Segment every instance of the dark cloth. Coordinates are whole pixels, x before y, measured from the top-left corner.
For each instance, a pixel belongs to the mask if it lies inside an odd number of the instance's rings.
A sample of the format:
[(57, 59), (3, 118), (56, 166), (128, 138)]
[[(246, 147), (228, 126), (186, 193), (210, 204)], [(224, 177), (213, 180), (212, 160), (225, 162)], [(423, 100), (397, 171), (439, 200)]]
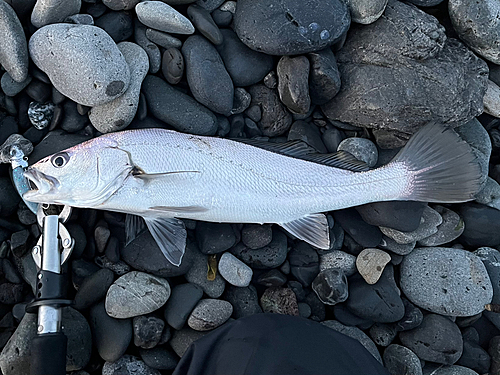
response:
[(335, 331), (316, 322), (307, 319), (279, 314), (257, 314), (239, 319), (222, 326), (193, 343), (181, 359), (173, 374), (174, 375), (287, 375), (291, 374), (312, 375), (389, 375), (388, 371), (356, 340)]

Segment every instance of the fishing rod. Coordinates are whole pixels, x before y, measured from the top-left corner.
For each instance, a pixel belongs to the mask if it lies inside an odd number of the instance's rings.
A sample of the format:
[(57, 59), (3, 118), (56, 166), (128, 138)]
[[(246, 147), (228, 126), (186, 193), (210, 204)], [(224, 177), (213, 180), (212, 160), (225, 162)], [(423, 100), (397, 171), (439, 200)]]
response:
[[(31, 375), (66, 375), (66, 366), (67, 337), (62, 331), (62, 307), (72, 305), (72, 300), (66, 299), (66, 285), (62, 271), (62, 267), (72, 253), (74, 242), (64, 224), (69, 218), (71, 214), (71, 207), (65, 205), (60, 211), (56, 206), (36, 204), (23, 199), (28, 208), (37, 216), (37, 221), (42, 229), (42, 233), (31, 254), (38, 268), (35, 297), (34, 301), (26, 306), (26, 313), (38, 313), (37, 326), (37, 333), (31, 344), (31, 364), (30, 371)], [(0, 148), (0, 163), (11, 163), (12, 173), (12, 179), (17, 191), (22, 198), (24, 193), (30, 190), (28, 181), (24, 176), (24, 172), (28, 166), (27, 156), (32, 152), (33, 148), (31, 142), (20, 135), (14, 134), (9, 137)]]

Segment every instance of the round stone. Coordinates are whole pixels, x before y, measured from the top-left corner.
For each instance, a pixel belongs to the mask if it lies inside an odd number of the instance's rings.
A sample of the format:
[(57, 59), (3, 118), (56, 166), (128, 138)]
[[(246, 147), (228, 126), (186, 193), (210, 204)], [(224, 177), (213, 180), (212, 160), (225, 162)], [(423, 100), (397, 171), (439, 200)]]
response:
[(188, 19), (169, 5), (161, 1), (143, 1), (135, 6), (135, 11), (140, 22), (147, 26), (157, 30), (169, 33), (169, 32), (179, 34), (193, 34), (195, 30), (194, 27)]
[(420, 361), (417, 355), (405, 346), (400, 345), (396, 344), (392, 344), (387, 347), (384, 352), (383, 357), (385, 367), (389, 370), (390, 374), (403, 374), (422, 375), (422, 369)]
[(391, 262), (391, 256), (387, 253), (381, 250), (374, 248), (367, 248), (362, 251), (356, 258), (356, 266), (358, 271), (368, 284), (375, 284), (379, 279), (382, 274), (387, 263)]
[(225, 252), (221, 257), (219, 261), (218, 268), (221, 275), (227, 282), (235, 286), (240, 287), (245, 287), (249, 285), (253, 275), (252, 269), (233, 255), (231, 253)]
[(375, 0), (377, 1), (369, 0), (370, 1), (362, 0), (348, 0), (347, 3), (350, 10), (352, 21), (353, 22), (361, 24), (369, 24), (375, 22), (383, 13), (387, 4), (388, 0)]
[(339, 269), (348, 277), (352, 275), (357, 272), (356, 265), (356, 258), (354, 255), (338, 250), (332, 250), (334, 251), (321, 255), (320, 256), (320, 272), (330, 268), (334, 268)]
[(340, 143), (338, 147), (338, 151), (346, 151), (353, 155), (357, 159), (366, 163), (369, 167), (373, 167), (376, 165), (378, 158), (378, 152), (377, 148), (373, 142), (368, 139), (364, 138), (352, 137), (344, 140)]
[(418, 243), (419, 246), (439, 246), (450, 242), (454, 240), (460, 236), (463, 232), (465, 228), (464, 222), (458, 214), (451, 210), (445, 207), (441, 206), (435, 206), (434, 209), (441, 215), (443, 222), (437, 226), (437, 232), (429, 237), (419, 240)]
[(199, 286), (189, 283), (176, 285), (173, 289), (170, 297), (166, 304), (164, 315), (167, 322), (170, 326), (179, 331), (184, 325), (193, 309), (202, 297), (203, 291)]
[(199, 331), (205, 331), (214, 329), (226, 322), (230, 317), (233, 311), (232, 305), (227, 301), (215, 299), (202, 299), (193, 310), (187, 321), (188, 325), (193, 329)]
[(37, 28), (50, 24), (63, 22), (68, 17), (79, 13), (81, 6), (81, 0), (37, 0), (33, 9), (31, 16), (31, 23)]

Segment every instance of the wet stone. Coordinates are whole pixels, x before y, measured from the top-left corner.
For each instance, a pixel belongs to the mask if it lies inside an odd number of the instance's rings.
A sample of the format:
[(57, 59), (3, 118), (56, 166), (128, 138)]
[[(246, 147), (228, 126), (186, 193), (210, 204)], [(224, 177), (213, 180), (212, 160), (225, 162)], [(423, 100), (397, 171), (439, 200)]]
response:
[(277, 66), (278, 84), (278, 90), (280, 99), (292, 113), (306, 114), (309, 110), (311, 102), (310, 102), (308, 82), (310, 64), (305, 56), (292, 57), (284, 56), (279, 61)]
[(221, 257), (218, 264), (218, 269), (221, 275), (226, 281), (232, 285), (239, 287), (245, 287), (249, 285), (253, 275), (252, 269), (229, 252), (225, 252)]
[(162, 72), (168, 83), (174, 85), (180, 82), (184, 74), (184, 58), (181, 52), (176, 48), (171, 47), (164, 52), (162, 58)]
[(340, 75), (334, 54), (330, 49), (322, 50), (310, 53), (307, 56), (310, 62), (309, 89), (312, 104), (320, 105), (324, 104), (333, 98), (337, 94), (340, 89), (341, 83)]
[(227, 301), (215, 299), (201, 299), (193, 310), (190, 315), (187, 322), (190, 327), (198, 331), (205, 331), (214, 329), (226, 322), (230, 317), (233, 311), (232, 305)]
[(147, 26), (157, 30), (169, 33), (184, 34), (192, 34), (195, 30), (190, 21), (184, 16), (169, 5), (161, 1), (143, 1), (135, 6), (135, 11), (140, 22)]
[(54, 111), (54, 105), (51, 103), (46, 103), (44, 104), (36, 102), (31, 102), (28, 109), (28, 116), (30, 121), (36, 129), (41, 130), (46, 128), (51, 122), (53, 117)]
[(165, 322), (159, 318), (153, 317), (137, 316), (133, 318), (134, 341), (134, 345), (141, 348), (146, 349), (150, 349), (156, 346), (159, 342), (161, 338), (163, 330), (165, 326)]
[(224, 295), (225, 299), (230, 302), (233, 307), (233, 317), (237, 319), (258, 313), (262, 313), (262, 308), (260, 307), (256, 289), (253, 285), (244, 288), (242, 287), (236, 287), (229, 284)]
[(148, 366), (141, 360), (136, 357), (129, 355), (125, 355), (115, 362), (105, 362), (102, 369), (102, 375), (113, 375), (119, 373), (125, 375), (160, 375), (159, 371)]
[(187, 320), (190, 314), (198, 302), (202, 298), (203, 290), (198, 286), (191, 283), (176, 285), (173, 289), (170, 297), (166, 304), (165, 311), (165, 318), (168, 324), (175, 329), (178, 330), (182, 328)]
[(419, 240), (418, 243), (419, 246), (439, 246), (445, 244), (454, 240), (460, 236), (463, 232), (465, 227), (463, 221), (458, 214), (451, 210), (445, 207), (441, 206), (435, 206), (434, 208), (441, 216), (443, 220), (441, 224), (437, 226), (437, 232), (429, 237)]
[[(238, 87), (234, 89), (233, 107), (230, 113), (233, 114), (243, 113), (251, 104), (251, 96), (244, 88)], [(255, 122), (252, 126), (247, 125), (247, 121), (253, 121), (246, 118), (245, 121), (246, 126), (255, 129), (259, 136), (261, 133)]]
[(323, 133), (322, 134), (322, 139), (324, 144), (329, 152), (336, 152), (338, 147), (338, 146), (344, 138), (344, 136), (342, 132), (334, 126), (327, 124)]
[(422, 375), (422, 369), (420, 361), (417, 355), (412, 351), (406, 347), (401, 345), (396, 344), (392, 344), (387, 347), (384, 351), (383, 358), (385, 367), (386, 367), (391, 375), (406, 374), (418, 375)]
[(369, 284), (375, 284), (379, 279), (382, 274), (385, 267), (387, 263), (391, 262), (391, 256), (385, 252), (381, 250), (374, 248), (367, 248), (362, 251), (356, 258), (356, 267), (358, 271), (365, 281)]
[(272, 226), (264, 224), (265, 225), (255, 224), (245, 224), (241, 232), (242, 240), (244, 245), (251, 249), (257, 249), (265, 246), (269, 244), (272, 240)]
[(352, 275), (357, 272), (356, 265), (356, 257), (343, 251), (335, 250), (326, 254), (320, 255), (320, 272), (330, 268), (334, 268), (340, 270), (348, 277)]
[(374, 143), (368, 139), (362, 138), (354, 138), (348, 138), (344, 140), (340, 143), (338, 147), (338, 151), (346, 151), (353, 155), (357, 159), (366, 163), (369, 167), (373, 167), (376, 165), (378, 157), (378, 151)]
[(292, 315), (299, 316), (297, 300), (295, 294), (290, 288), (274, 287), (266, 289), (260, 299), (261, 304), (263, 312), (268, 313), (275, 313), (288, 315)]
[(327, 270), (321, 271), (313, 281), (312, 284), (312, 288), (322, 303), (329, 305), (334, 305), (345, 301), (348, 297), (348, 292), (347, 279), (345, 275), (341, 270), (333, 268), (328, 268)]
[(279, 267), (285, 260), (287, 256), (287, 238), (285, 234), (278, 230), (273, 230), (272, 241), (267, 245), (258, 249), (252, 249), (246, 248), (242, 243), (238, 244), (231, 249), (231, 253), (251, 267), (257, 269), (267, 269)]
[(309, 244), (302, 242), (298, 242), (288, 254), (288, 259), (290, 264), (291, 274), (300, 282), (305, 286), (309, 286), (319, 272), (319, 258), (317, 253)]

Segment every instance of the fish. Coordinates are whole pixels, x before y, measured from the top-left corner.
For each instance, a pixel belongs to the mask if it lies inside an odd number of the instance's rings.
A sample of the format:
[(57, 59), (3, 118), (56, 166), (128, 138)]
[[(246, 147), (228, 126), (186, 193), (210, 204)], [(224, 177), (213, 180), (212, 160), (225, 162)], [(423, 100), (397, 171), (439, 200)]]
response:
[(187, 233), (181, 218), (222, 223), (276, 223), (296, 238), (320, 249), (329, 249), (330, 243), (327, 212), (379, 201), (406, 200), (429, 202), (456, 203), (472, 200), (480, 188), (481, 170), (470, 146), (451, 129), (436, 123), (425, 126), (412, 136), (403, 149), (386, 165), (372, 170), (345, 151), (328, 154), (319, 154), (302, 141), (275, 143), (258, 140), (236, 140), (187, 134), (159, 128), (120, 131), (103, 135), (47, 157), (30, 166), (24, 173), (32, 188), (22, 196), (27, 201), (127, 213), (127, 231), (137, 230), (141, 216), (166, 259), (177, 266), (181, 263), (185, 248)]

